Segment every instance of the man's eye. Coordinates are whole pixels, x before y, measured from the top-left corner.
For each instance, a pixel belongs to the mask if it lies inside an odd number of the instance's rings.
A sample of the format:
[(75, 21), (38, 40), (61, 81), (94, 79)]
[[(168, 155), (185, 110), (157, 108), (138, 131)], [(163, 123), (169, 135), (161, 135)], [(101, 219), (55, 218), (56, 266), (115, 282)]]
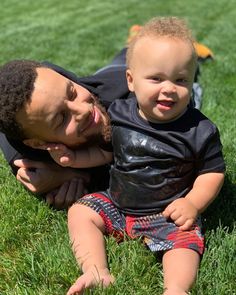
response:
[(59, 117), (57, 127), (61, 127), (61, 126), (65, 125), (67, 119), (67, 115), (66, 112), (61, 112)]

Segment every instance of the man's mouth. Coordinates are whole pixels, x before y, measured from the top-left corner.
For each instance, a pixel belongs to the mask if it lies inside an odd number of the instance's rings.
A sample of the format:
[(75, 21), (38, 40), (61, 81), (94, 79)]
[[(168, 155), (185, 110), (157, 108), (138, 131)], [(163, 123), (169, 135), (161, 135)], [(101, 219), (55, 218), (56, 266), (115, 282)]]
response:
[(99, 121), (99, 113), (95, 106), (93, 106), (93, 110), (92, 111), (88, 116), (83, 124), (81, 128), (79, 128), (78, 133), (80, 135), (88, 129), (96, 125)]

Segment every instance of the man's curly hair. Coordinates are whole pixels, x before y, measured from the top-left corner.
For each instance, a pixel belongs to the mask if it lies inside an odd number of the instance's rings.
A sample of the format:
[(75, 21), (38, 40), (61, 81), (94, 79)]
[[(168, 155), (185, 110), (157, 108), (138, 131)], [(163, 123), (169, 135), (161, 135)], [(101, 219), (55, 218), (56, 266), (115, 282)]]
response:
[(4, 133), (8, 137), (14, 139), (21, 140), (25, 139), (24, 132), (20, 125), (16, 120), (16, 115), (19, 110), (23, 108), (26, 102), (30, 100), (32, 93), (34, 89), (34, 84), (37, 77), (36, 69), (40, 67), (46, 67), (39, 62), (34, 61), (30, 60), (14, 60), (7, 63), (0, 68), (0, 131)]

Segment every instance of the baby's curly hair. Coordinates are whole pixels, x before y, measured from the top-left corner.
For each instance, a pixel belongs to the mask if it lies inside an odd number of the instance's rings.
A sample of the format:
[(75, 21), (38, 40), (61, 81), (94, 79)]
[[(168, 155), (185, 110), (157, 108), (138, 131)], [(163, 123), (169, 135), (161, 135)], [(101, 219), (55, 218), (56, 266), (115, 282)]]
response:
[[(130, 42), (128, 47), (126, 57), (127, 67), (130, 67), (130, 65), (133, 55), (134, 48), (138, 40), (144, 37), (166, 37), (175, 38), (187, 41), (193, 46), (193, 51), (196, 55), (194, 47), (194, 39), (191, 31), (188, 27), (184, 19), (182, 19), (175, 17), (154, 17), (144, 25), (137, 34)], [(197, 61), (197, 55), (196, 58)]]
[(34, 89), (34, 85), (37, 75), (36, 69), (40, 67), (46, 67), (39, 62), (34, 61), (30, 60), (14, 60), (7, 63), (0, 68), (0, 131), (4, 133), (7, 137), (18, 140), (22, 140), (25, 139), (24, 132), (20, 125), (16, 120), (16, 115), (19, 110), (23, 107), (26, 102), (30, 100), (32, 93)]

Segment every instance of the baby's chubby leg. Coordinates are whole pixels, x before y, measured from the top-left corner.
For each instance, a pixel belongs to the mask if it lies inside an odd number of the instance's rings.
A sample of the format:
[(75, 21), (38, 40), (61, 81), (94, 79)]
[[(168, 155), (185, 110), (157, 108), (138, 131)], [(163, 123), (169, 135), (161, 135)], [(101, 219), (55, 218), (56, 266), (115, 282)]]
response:
[(86, 206), (78, 204), (74, 204), (68, 211), (68, 228), (73, 251), (76, 259), (81, 268), (83, 273), (71, 287), (68, 291), (66, 295), (79, 294), (83, 294), (84, 289), (93, 287), (98, 285), (107, 286), (114, 282), (114, 277), (110, 273), (108, 268), (104, 237), (105, 226), (103, 220), (99, 214), (92, 209)]
[(200, 255), (195, 251), (190, 249), (184, 248), (180, 248), (176, 249), (170, 250), (164, 253), (163, 258), (164, 285), (164, 291), (163, 295), (186, 295), (189, 290), (194, 283), (196, 278), (200, 260)]

